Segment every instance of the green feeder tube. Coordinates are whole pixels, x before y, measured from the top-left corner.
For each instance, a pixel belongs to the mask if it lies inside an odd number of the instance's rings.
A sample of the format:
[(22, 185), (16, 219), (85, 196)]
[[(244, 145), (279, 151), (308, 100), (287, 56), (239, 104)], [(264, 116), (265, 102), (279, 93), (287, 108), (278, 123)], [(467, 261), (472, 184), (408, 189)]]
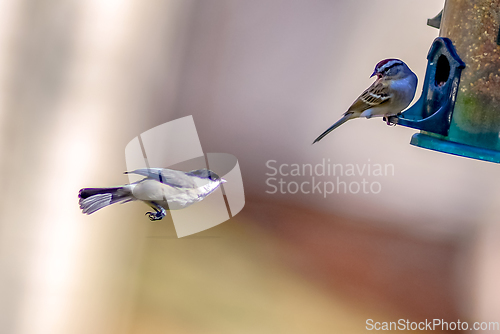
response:
[(393, 123), (420, 129), (420, 133), (414, 135), (411, 141), (412, 145), (461, 156), (500, 163), (500, 0), (446, 0), (442, 15), (432, 19), (432, 26), (440, 26), (440, 37), (434, 42), (428, 57), (428, 63), (422, 96), (417, 103), (399, 116), (390, 118)]

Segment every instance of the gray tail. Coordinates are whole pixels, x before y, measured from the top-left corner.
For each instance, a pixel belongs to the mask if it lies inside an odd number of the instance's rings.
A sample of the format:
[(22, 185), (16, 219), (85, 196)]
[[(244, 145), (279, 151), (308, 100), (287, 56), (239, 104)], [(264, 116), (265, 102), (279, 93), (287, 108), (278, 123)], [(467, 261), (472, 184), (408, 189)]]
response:
[(129, 191), (127, 191), (122, 187), (116, 187), (112, 188), (84, 188), (79, 191), (79, 203), (83, 213), (86, 214), (91, 214), (107, 206), (118, 202), (129, 201), (133, 199)]
[(314, 140), (313, 144), (321, 140), (322, 139), (332, 131), (339, 127), (339, 126), (343, 124), (351, 118), (352, 114), (353, 113), (346, 113), (342, 118), (335, 123), (319, 136)]

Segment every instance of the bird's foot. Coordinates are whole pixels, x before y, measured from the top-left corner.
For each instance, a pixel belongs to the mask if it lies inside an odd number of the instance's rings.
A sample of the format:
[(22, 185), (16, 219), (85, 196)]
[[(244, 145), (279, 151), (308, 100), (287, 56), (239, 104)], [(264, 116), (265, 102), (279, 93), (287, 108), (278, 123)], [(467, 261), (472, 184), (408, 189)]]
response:
[(145, 216), (146, 215), (147, 215), (151, 221), (155, 221), (160, 220), (166, 216), (166, 210), (162, 208), (159, 210), (154, 211), (156, 212), (146, 212)]
[(389, 127), (390, 126), (396, 126), (396, 124), (391, 122), (390, 119), (390, 117), (388, 116), (384, 116), (383, 119)]

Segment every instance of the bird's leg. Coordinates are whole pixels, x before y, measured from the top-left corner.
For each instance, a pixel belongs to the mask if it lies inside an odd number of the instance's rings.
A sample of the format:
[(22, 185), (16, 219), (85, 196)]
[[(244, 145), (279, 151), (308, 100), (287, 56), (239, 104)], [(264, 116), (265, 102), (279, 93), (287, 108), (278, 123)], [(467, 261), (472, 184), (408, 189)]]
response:
[(166, 210), (161, 206), (154, 202), (149, 202), (149, 205), (156, 211), (154, 212), (147, 212), (146, 215), (148, 215), (149, 219), (152, 221), (160, 220), (166, 216)]
[(391, 122), (390, 120), (390, 116), (384, 116), (383, 119), (389, 127), (390, 126), (396, 126), (396, 124)]

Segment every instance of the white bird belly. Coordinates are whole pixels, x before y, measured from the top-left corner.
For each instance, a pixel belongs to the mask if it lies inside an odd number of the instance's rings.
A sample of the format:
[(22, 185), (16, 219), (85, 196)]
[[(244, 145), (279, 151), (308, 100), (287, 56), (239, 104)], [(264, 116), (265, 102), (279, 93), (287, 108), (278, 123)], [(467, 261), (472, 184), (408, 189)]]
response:
[(173, 187), (152, 179), (147, 179), (135, 185), (132, 191), (133, 196), (138, 199), (144, 201), (152, 201), (160, 205), (162, 203), (168, 203), (168, 208), (171, 210), (181, 209), (186, 207), (201, 200), (196, 191), (196, 189)]

